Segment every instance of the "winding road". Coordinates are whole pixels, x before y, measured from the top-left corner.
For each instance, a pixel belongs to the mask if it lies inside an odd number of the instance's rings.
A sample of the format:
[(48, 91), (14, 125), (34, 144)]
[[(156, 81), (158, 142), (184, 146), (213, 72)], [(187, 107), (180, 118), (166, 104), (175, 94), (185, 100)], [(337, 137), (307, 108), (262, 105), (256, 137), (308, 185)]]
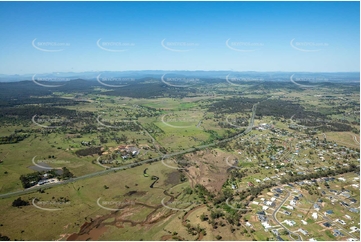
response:
[(289, 233), (289, 238), (290, 236), (291, 240), (295, 240), (294, 239), (291, 235), (293, 234), (293, 235), (297, 236), (298, 240), (298, 241), (302, 241), (302, 237), (301, 239), (300, 235), (296, 234), (295, 233), (291, 231), (287, 228), (277, 219), (276, 215), (279, 211), (282, 206), (283, 206), (290, 196), (291, 194), (291, 192), (288, 192), (288, 194), (280, 204), (274, 211), (272, 215), (272, 217), (274, 220), (275, 221)]

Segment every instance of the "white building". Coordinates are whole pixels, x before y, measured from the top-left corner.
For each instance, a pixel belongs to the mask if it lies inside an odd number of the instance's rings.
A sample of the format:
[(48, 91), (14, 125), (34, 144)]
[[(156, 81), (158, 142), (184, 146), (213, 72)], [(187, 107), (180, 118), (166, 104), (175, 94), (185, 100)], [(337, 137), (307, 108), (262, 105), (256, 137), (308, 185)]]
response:
[(283, 222), (290, 226), (294, 226), (296, 223), (294, 221), (286, 220)]
[(272, 227), (267, 223), (269, 222), (263, 222), (261, 223), (264, 228), (267, 229)]

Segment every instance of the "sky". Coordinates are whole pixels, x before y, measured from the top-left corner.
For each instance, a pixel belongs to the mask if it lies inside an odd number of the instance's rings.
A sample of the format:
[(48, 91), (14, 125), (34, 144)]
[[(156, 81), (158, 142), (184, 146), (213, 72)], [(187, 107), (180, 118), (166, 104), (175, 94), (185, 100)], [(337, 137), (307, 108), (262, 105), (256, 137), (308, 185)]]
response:
[(0, 2), (0, 74), (35, 74), (57, 72), (111, 71), (148, 70), (214, 70), (247, 71), (324, 72), (360, 72), (360, 2), (354, 2)]

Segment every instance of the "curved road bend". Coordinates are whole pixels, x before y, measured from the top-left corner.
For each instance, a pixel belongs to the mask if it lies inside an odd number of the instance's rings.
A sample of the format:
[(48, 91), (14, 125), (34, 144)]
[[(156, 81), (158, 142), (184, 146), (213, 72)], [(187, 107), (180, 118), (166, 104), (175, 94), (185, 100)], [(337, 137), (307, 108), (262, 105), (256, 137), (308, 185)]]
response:
[[(127, 164), (122, 166), (114, 168), (111, 168), (78, 177), (56, 183), (46, 184), (45, 185), (28, 188), (24, 190), (20, 190), (8, 193), (0, 194), (0, 198), (5, 198), (22, 195), (35, 192), (40, 189), (50, 188), (53, 187), (69, 183), (76, 181), (107, 174), (113, 172), (117, 170), (121, 170), (131, 168), (133, 164)], [(228, 138), (205, 145), (201, 145), (194, 148), (190, 148), (185, 150), (163, 155), (155, 158), (144, 160), (137, 163), (138, 164), (143, 164), (155, 161), (159, 161), (163, 158), (168, 158), (179, 155), (190, 153), (195, 151), (198, 149), (204, 149), (209, 147), (216, 146), (217, 144), (230, 141), (248, 133), (251, 131), (254, 124), (254, 120), (256, 108), (259, 103), (253, 105), (252, 111), (252, 115), (250, 124), (246, 130), (230, 138)], [(151, 137), (153, 142), (156, 142), (154, 138), (140, 125), (147, 133)]]
[(296, 236), (297, 236), (298, 240), (298, 241), (302, 241), (302, 237), (301, 239), (300, 235), (294, 233), (287, 228), (277, 219), (276, 215), (280, 209), (285, 203), (287, 201), (291, 194), (291, 192), (288, 192), (288, 195), (286, 197), (274, 211), (272, 215), (272, 217), (274, 220), (275, 221), (289, 233), (289, 238), (290, 236), (291, 240), (295, 240), (294, 239), (291, 235), (292, 234)]

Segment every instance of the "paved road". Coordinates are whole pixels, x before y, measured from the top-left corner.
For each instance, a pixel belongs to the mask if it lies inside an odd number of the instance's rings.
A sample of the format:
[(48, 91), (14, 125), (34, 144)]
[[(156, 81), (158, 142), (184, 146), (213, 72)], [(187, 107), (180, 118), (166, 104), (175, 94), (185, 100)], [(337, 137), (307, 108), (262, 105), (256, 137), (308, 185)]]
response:
[(272, 215), (272, 216), (274, 220), (275, 221), (289, 233), (289, 238), (290, 236), (291, 240), (295, 240), (294, 239), (291, 235), (292, 234), (298, 237), (298, 241), (302, 241), (302, 239), (299, 235), (294, 233), (291, 231), (286, 227), (277, 219), (276, 215), (280, 209), (285, 203), (287, 201), (291, 194), (291, 192), (288, 192), (288, 194), (285, 198), (280, 204), (274, 211)]
[[(0, 194), (0, 198), (5, 198), (22, 195), (30, 193), (35, 192), (40, 189), (48, 188), (66, 184), (72, 182), (89, 178), (103, 175), (120, 170), (131, 168), (135, 163), (129, 164), (114, 168), (110, 168), (102, 171), (96, 172), (78, 177), (56, 183), (47, 184), (26, 189), (2, 194)], [(190, 148), (182, 151), (175, 152), (168, 154), (164, 154), (158, 157), (141, 161), (136, 164), (142, 164), (159, 161), (164, 158), (168, 158), (179, 155), (190, 153), (200, 149), (204, 149), (210, 147), (215, 146), (221, 143), (230, 141), (248, 133), (251, 131), (254, 123), (254, 119), (256, 110), (258, 103), (253, 105), (252, 112), (252, 116), (251, 121), (249, 127), (245, 131), (238, 134), (230, 138), (227, 138), (210, 144), (198, 146), (194, 148)], [(156, 140), (149, 134), (145, 128), (135, 121), (134, 122), (138, 125), (150, 136), (155, 145)]]

